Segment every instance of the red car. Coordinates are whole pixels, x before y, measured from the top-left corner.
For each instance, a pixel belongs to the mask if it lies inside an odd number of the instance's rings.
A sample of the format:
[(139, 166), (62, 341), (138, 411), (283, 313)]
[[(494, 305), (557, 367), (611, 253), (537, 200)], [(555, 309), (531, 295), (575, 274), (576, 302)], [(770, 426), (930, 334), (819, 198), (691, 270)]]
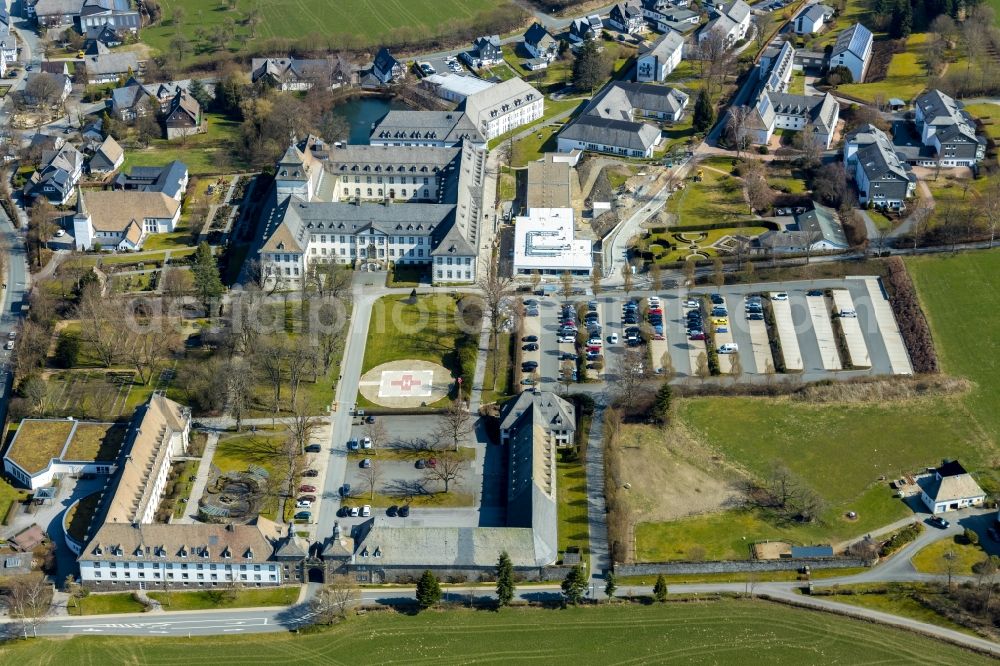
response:
[(702, 332), (696, 332), (689, 335), (689, 339), (694, 340), (705, 340), (706, 338), (705, 334)]
[(301, 485), (299, 488), (299, 492), (304, 493), (316, 493), (316, 488), (311, 485)]
[(652, 308), (647, 312), (650, 314), (663, 314), (663, 312), (661, 308)]
[(436, 458), (430, 458), (426, 460), (426, 466), (428, 467), (435, 468), (436, 466)]

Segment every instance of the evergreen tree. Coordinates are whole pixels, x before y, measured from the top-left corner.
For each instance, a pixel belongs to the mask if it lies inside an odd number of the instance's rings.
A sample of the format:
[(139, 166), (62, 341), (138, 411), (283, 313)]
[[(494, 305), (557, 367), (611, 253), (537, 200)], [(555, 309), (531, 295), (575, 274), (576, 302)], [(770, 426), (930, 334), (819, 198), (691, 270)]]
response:
[(419, 606), (423, 609), (429, 608), (435, 605), (440, 601), (442, 594), (439, 581), (430, 570), (425, 570), (417, 584), (416, 591), (416, 596)]
[(908, 38), (912, 31), (913, 17), (912, 8), (910, 4), (910, 0), (898, 0), (892, 12), (892, 18), (891, 22), (890, 33), (893, 38), (900, 39)]
[(667, 597), (667, 585), (664, 577), (661, 573), (657, 579), (653, 591), (655, 599), (660, 602), (665, 602)]
[(192, 273), (196, 292), (207, 307), (211, 300), (220, 296), (224, 291), (218, 267), (210, 247), (207, 242), (201, 242), (195, 254)]
[(567, 574), (561, 585), (562, 590), (568, 602), (573, 604), (577, 604), (582, 600), (587, 584), (587, 580), (585, 575), (581, 566), (577, 565)]
[(602, 83), (611, 74), (611, 64), (607, 52), (600, 51), (598, 44), (594, 41), (587, 41), (578, 51), (573, 64), (572, 76), (573, 84), (578, 90), (585, 91), (594, 89)]
[(199, 79), (192, 79), (188, 87), (188, 92), (201, 106), (203, 110), (207, 109), (212, 101), (212, 97)]
[(654, 403), (653, 410), (654, 417), (662, 424), (666, 423), (668, 419), (672, 396), (672, 389), (667, 379), (665, 380), (657, 392)]
[(606, 596), (610, 599), (614, 598), (615, 592), (617, 589), (616, 577), (612, 571), (608, 571), (605, 576), (605, 586), (604, 591)]
[(709, 96), (706, 89), (702, 87), (697, 98), (693, 114), (693, 126), (696, 131), (701, 132), (707, 131), (711, 127), (714, 122), (715, 113)]
[(515, 590), (512, 562), (507, 552), (505, 551), (500, 554), (496, 571), (496, 590), (498, 603), (501, 607), (509, 605), (513, 599)]

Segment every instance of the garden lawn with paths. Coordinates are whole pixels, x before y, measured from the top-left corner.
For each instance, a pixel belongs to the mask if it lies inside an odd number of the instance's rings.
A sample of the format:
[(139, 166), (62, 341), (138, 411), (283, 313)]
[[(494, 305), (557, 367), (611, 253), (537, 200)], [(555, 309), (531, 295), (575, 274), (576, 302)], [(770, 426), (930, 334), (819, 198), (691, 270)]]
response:
[[(295, 634), (284, 632), (185, 638), (157, 637), (95, 636), (8, 642), (0, 646), (0, 659), (7, 663), (118, 663), (214, 665), (235, 662), (249, 666), (255, 664), (375, 663), (412, 662), (416, 653), (427, 663), (493, 663), (534, 660), (555, 664), (662, 661), (689, 662), (695, 654), (699, 661), (711, 663), (730, 662), (737, 656), (746, 663), (902, 663), (918, 665), (961, 664), (965, 666), (994, 663), (987, 657), (929, 637), (879, 624), (758, 600), (719, 599), (667, 604), (606, 604), (596, 607), (572, 607), (562, 610), (510, 608), (498, 614), (471, 610), (451, 610), (416, 614), (375, 612), (353, 617), (328, 629), (313, 629)], [(608, 640), (612, 634), (627, 635), (627, 640)]]
[[(654, 251), (655, 256), (659, 252), (658, 263), (666, 263), (686, 260), (694, 252), (700, 253), (710, 257), (718, 256), (718, 250), (711, 245), (726, 236), (738, 234), (753, 238), (768, 230), (763, 227), (735, 227), (726, 229), (717, 229), (700, 232), (685, 232), (681, 231), (652, 234), (648, 239), (642, 239), (636, 246), (645, 251)], [(678, 238), (678, 233), (690, 237), (700, 238), (694, 242), (698, 249), (691, 250), (691, 241)], [(676, 249), (669, 249), (670, 245), (675, 245)]]
[[(208, 124), (208, 130), (204, 133), (191, 136), (183, 141), (179, 139), (172, 140), (156, 139), (145, 149), (127, 151), (125, 160), (120, 168), (121, 172), (129, 172), (134, 166), (150, 166), (161, 167), (175, 160), (181, 161), (188, 167), (190, 175), (229, 173), (246, 170), (247, 165), (243, 163), (234, 148), (240, 132), (240, 123), (222, 114), (208, 112), (204, 114)], [(148, 35), (148, 30), (143, 32), (144, 40)]]
[(695, 182), (693, 178), (686, 179), (684, 189), (674, 194), (667, 202), (667, 211), (678, 216), (676, 226), (697, 225), (712, 222), (727, 222), (750, 218), (749, 208), (744, 199), (742, 181), (732, 176), (704, 167), (702, 182)]

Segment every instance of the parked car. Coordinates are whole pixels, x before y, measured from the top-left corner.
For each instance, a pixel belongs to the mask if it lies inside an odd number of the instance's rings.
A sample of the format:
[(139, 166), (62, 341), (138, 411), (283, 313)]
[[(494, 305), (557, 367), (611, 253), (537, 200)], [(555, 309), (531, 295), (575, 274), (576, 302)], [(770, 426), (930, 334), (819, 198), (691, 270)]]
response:
[(298, 500), (296, 503), (296, 508), (309, 508), (312, 506), (312, 502), (304, 500)]
[(842, 318), (857, 318), (856, 310), (840, 310), (839, 316)]
[(318, 470), (312, 469), (306, 469), (302, 474), (303, 477), (318, 477), (319, 473)]
[(308, 453), (319, 453), (323, 450), (319, 444), (311, 444), (305, 447), (305, 451)]
[(529, 343), (522, 346), (522, 351), (536, 351), (539, 349), (539, 345), (536, 343)]
[(822, 296), (823, 296), (823, 291), (821, 290), (810, 290), (807, 292), (807, 296), (815, 297)]
[(369, 416), (365, 417), (364, 422), (368, 424), (372, 424), (376, 422), (376, 417), (373, 415), (367, 415)]
[(608, 338), (609, 343), (612, 344), (617, 344), (619, 340), (619, 338), (617, 334), (616, 333), (612, 333)]
[(688, 298), (683, 303), (683, 307), (688, 308), (700, 308), (700, 303), (697, 299)]
[(361, 445), (362, 449), (371, 449), (373, 446), (372, 439), (366, 436), (361, 439)]
[(370, 505), (363, 505), (361, 512), (362, 517), (367, 517), (371, 516), (371, 514), (372, 510)]
[(705, 340), (706, 338), (704, 332), (700, 331), (689, 331), (688, 338), (691, 340)]
[(778, 292), (771, 295), (771, 300), (776, 301), (788, 301), (788, 294), (785, 292)]
[(428, 467), (435, 468), (437, 463), (436, 458), (429, 458), (426, 460), (426, 464)]
[(361, 468), (366, 469), (371, 468), (372, 464), (372, 462), (371, 458), (366, 458), (361, 461), (360, 466)]
[(939, 516), (932, 516), (928, 521), (929, 524), (940, 529), (946, 529), (951, 525), (948, 521), (943, 518)]
[(718, 354), (730, 354), (738, 352), (738, 343), (725, 343), (718, 348)]
[(522, 336), (522, 342), (531, 343), (535, 343), (539, 340), (538, 336), (532, 335)]
[(712, 304), (717, 305), (722, 305), (725, 303), (724, 299), (721, 294), (717, 293), (710, 294), (710, 300)]
[(758, 312), (752, 312), (748, 314), (748, 320), (753, 321), (760, 321), (764, 320), (763, 314)]
[(4, 349), (9, 351), (14, 349), (14, 342), (10, 340), (9, 340), (4, 344)]
[(415, 468), (418, 469), (425, 469), (426, 465), (426, 461), (423, 459), (417, 459), (415, 463)]
[(395, 505), (390, 505), (386, 510), (386, 515), (390, 517), (395, 517), (398, 512), (398, 507)]
[(350, 508), (350, 516), (353, 517), (358, 517), (360, 513), (360, 511), (359, 507), (353, 506), (351, 507)]
[(337, 510), (336, 515), (339, 517), (345, 517), (349, 516), (350, 512), (350, 507), (342, 506)]
[(316, 493), (316, 487), (308, 484), (304, 484), (299, 487), (299, 492), (306, 493)]
[(307, 511), (301, 511), (294, 514), (294, 520), (299, 521), (304, 521), (308, 522), (311, 521), (311, 512)]
[(350, 484), (344, 483), (341, 487), (339, 491), (342, 497), (346, 497), (350, 496), (351, 488)]
[(409, 505), (403, 505), (398, 508), (397, 515), (400, 517), (407, 517), (409, 514)]
[(15, 340), (16, 338), (16, 331), (10, 331), (8, 335), (8, 339), (11, 340)]
[(352, 439), (347, 442), (347, 446), (348, 450), (353, 451), (360, 449), (360, 444), (357, 439)]

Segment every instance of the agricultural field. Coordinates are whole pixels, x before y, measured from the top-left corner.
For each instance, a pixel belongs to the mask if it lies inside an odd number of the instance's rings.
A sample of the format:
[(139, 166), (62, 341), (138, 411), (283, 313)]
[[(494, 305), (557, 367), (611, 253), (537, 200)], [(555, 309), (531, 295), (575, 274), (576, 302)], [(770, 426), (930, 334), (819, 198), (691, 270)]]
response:
[[(470, 25), (477, 16), (487, 11), (509, 9), (510, 13), (517, 11), (512, 3), (487, 0), (410, 0), (406, 2), (373, 0), (312, 0), (305, 2), (294, 0), (234, 0), (235, 10), (224, 0), (162, 0), (163, 19), (159, 24), (143, 29), (142, 40), (160, 54), (174, 49), (171, 43), (179, 32), (188, 39), (192, 52), (184, 55), (186, 60), (209, 61), (219, 56), (198, 36), (202, 31), (210, 35), (229, 20), (235, 21), (227, 50), (240, 51), (252, 37), (257, 41), (271, 39), (298, 40), (304, 38), (349, 43), (357, 47), (375, 46), (402, 38), (446, 36), (454, 30)], [(259, 22), (253, 32), (247, 24), (246, 17), (250, 8), (259, 9)], [(177, 7), (184, 11), (183, 21), (178, 24), (172, 18)]]
[[(945, 643), (882, 625), (755, 600), (716, 600), (697, 603), (642, 605), (628, 604), (559, 610), (509, 609), (500, 614), (463, 610), (419, 614), (369, 613), (327, 630), (295, 636), (289, 633), (191, 638), (181, 641), (169, 638), (79, 637), (67, 640), (39, 640), (6, 643), (0, 649), (0, 659), (9, 663), (71, 663), (216, 664), (234, 662), (242, 664), (287, 664), (412, 662), (416, 653), (429, 663), (509, 663), (513, 660), (543, 659), (550, 664), (578, 664), (582, 658), (597, 663), (629, 661), (690, 661), (693, 655), (708, 663), (730, 662), (736, 654), (747, 663), (815, 663), (853, 663), (962, 664), (968, 666), (991, 663), (987, 657)], [(627, 640), (610, 640), (608, 636), (627, 631)]]
[(905, 51), (893, 55), (886, 76), (883, 80), (869, 83), (859, 83), (845, 84), (838, 87), (838, 91), (870, 102), (879, 96), (886, 101), (892, 97), (898, 97), (910, 102), (927, 87), (928, 78), (923, 63), (923, 56), (929, 33), (915, 33), (908, 38)]

